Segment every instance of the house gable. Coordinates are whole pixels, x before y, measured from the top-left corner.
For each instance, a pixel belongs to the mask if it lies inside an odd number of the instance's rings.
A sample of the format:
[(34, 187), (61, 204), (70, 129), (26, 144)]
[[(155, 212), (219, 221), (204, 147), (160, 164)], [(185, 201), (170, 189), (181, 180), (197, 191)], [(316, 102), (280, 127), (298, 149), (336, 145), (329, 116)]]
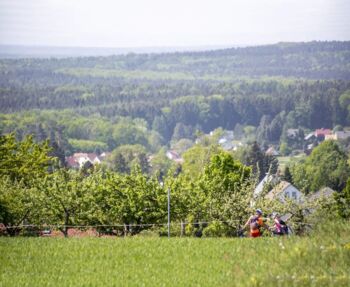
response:
[(304, 198), (303, 194), (295, 187), (290, 183), (285, 181), (282, 181), (273, 189), (265, 196), (265, 199), (273, 200), (277, 199), (283, 203), (288, 199), (289, 200), (293, 200), (297, 202), (301, 202), (305, 199)]

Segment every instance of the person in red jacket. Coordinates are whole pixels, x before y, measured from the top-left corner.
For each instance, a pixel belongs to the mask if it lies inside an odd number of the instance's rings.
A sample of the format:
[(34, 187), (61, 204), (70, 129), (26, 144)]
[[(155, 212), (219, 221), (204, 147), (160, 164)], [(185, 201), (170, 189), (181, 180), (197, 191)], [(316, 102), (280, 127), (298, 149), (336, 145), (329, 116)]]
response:
[(262, 213), (261, 209), (257, 209), (255, 215), (252, 215), (247, 221), (243, 228), (244, 230), (249, 224), (250, 230), (250, 237), (259, 237), (262, 235), (261, 230), (262, 227), (266, 228), (264, 229), (269, 229), (269, 227), (265, 224), (263, 220)]

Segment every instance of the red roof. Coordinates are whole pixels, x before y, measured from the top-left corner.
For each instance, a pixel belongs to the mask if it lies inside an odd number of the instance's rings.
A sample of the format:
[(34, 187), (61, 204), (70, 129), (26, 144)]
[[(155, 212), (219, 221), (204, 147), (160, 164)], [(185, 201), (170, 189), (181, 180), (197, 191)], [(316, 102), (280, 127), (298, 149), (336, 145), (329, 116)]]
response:
[(66, 162), (68, 167), (78, 167), (79, 165), (75, 158), (73, 157), (75, 156), (71, 156), (66, 158)]
[(320, 136), (324, 136), (332, 134), (332, 130), (328, 129), (323, 129), (324, 128), (320, 129), (316, 129), (315, 134), (316, 137)]
[(92, 162), (97, 156), (97, 154), (93, 153), (88, 153), (87, 156)]

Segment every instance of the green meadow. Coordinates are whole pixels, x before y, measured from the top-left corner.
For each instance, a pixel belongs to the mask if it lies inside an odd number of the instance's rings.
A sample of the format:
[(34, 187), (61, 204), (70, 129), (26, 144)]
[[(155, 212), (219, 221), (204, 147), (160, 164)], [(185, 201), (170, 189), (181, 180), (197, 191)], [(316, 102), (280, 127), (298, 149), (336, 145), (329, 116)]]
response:
[(104, 238), (30, 238), (20, 237), (14, 238), (4, 237), (0, 238), (0, 286), (350, 286), (350, 222), (333, 224), (326, 224), (314, 231), (312, 235), (301, 237), (294, 236), (281, 238), (273, 237), (265, 237), (256, 239), (244, 238), (178, 238), (138, 237), (118, 238), (114, 237)]

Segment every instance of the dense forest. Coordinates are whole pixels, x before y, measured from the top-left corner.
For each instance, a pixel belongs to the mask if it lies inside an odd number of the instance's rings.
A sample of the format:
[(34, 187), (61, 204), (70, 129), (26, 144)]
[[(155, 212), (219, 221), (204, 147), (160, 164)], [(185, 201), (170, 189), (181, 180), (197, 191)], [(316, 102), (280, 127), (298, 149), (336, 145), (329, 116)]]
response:
[(184, 139), (194, 140), (199, 133), (207, 133), (219, 127), (239, 133), (252, 134), (261, 145), (274, 144), (278, 145), (284, 142), (287, 128), (301, 128), (307, 131), (317, 128), (330, 128), (350, 125), (349, 107), (350, 99), (350, 42), (311, 42), (307, 43), (283, 43), (272, 45), (198, 52), (151, 54), (132, 54), (103, 57), (82, 57), (59, 59), (4, 59), (0, 61), (0, 128), (3, 133), (15, 131), (19, 140), (27, 134), (35, 134), (39, 141), (48, 138), (54, 139), (66, 155), (76, 151), (111, 150), (126, 144), (140, 144), (150, 152), (157, 152), (162, 146)]
[[(156, 54), (133, 54), (105, 57), (89, 57), (58, 59), (7, 59), (0, 62), (0, 220), (6, 226), (6, 233), (14, 235), (20, 232), (15, 226), (23, 222), (57, 225), (67, 237), (69, 225), (92, 225), (137, 224), (142, 227), (130, 230), (123, 228), (118, 234), (137, 234), (145, 229), (144, 224), (162, 224), (166, 219), (167, 190), (172, 190), (172, 221), (189, 223), (181, 234), (195, 235), (200, 231), (206, 236), (234, 236), (253, 209), (250, 204), (255, 186), (267, 173), (274, 174), (296, 186), (307, 197), (325, 187), (335, 190), (337, 195), (324, 205), (307, 200), (304, 206), (291, 202), (287, 205), (261, 197), (256, 204), (268, 211), (291, 212), (297, 227), (305, 224), (304, 211), (321, 207), (321, 216), (349, 218), (350, 171), (348, 157), (349, 140), (316, 142), (309, 156), (303, 155), (304, 135), (318, 128), (327, 128), (336, 131), (348, 130), (350, 123), (350, 42), (314, 42), (297, 44), (285, 43), (259, 47), (230, 49), (204, 52)], [(79, 170), (65, 168), (66, 156), (79, 152), (94, 152), (98, 154), (107, 151), (112, 152), (101, 165), (82, 166)], [(290, 162), (280, 174), (279, 162), (274, 155), (267, 154), (266, 149), (271, 144), (283, 153), (298, 151), (299, 160)], [(241, 146), (236, 150), (225, 151), (217, 143), (226, 132)], [(171, 148), (181, 154), (181, 162), (170, 161), (165, 155)], [(203, 221), (213, 222), (208, 226), (199, 225)]]

